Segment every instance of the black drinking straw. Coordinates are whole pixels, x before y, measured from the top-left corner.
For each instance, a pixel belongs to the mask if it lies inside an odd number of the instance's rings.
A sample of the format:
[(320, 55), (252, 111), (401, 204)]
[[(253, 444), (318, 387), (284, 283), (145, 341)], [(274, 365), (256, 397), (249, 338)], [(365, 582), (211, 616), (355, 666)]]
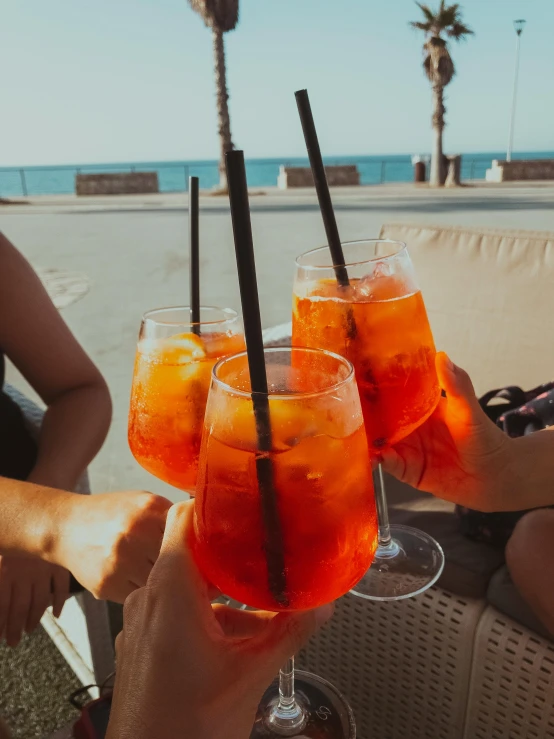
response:
[[(307, 90), (303, 89), (295, 92), (296, 100), (317, 194), (337, 282), (341, 287), (348, 287), (350, 283), (335, 216), (318, 139)], [(356, 337), (357, 331), (353, 311), (351, 307), (346, 312), (346, 327), (348, 338), (352, 339)]]
[(349, 280), (337, 225), (316, 130), (307, 90), (303, 89), (295, 92), (296, 100), (317, 194), (318, 199), (337, 281), (342, 286), (349, 286)]
[(240, 291), (249, 370), (259, 452), (256, 457), (256, 470), (261, 503), (264, 532), (264, 546), (267, 563), (269, 588), (276, 601), (283, 606), (288, 605), (286, 585), (282, 530), (273, 476), (273, 466), (269, 453), (271, 449), (271, 432), (268, 390), (255, 264), (246, 176), (243, 150), (234, 150), (226, 153), (225, 158)]
[(200, 335), (200, 286), (199, 263), (199, 177), (190, 176), (189, 179), (189, 237), (190, 259), (190, 319), (192, 326), (192, 333)]

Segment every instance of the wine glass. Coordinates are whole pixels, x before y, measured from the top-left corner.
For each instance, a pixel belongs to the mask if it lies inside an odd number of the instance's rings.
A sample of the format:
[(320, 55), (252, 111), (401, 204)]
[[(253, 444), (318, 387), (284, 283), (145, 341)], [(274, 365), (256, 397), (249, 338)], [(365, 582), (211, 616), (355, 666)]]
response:
[[(426, 420), (436, 408), (441, 393), (435, 368), (435, 347), (423, 300), (406, 245), (400, 242), (374, 239), (343, 243), (343, 249), (349, 284), (341, 286), (337, 281), (328, 246), (302, 254), (296, 261), (296, 276), (294, 285), (292, 342), (294, 346), (317, 347), (335, 352), (349, 359), (355, 368), (368, 441), (370, 456), (377, 462), (382, 451), (406, 437)], [(431, 536), (415, 528), (390, 524), (382, 469), (379, 463), (375, 471), (375, 494), (379, 519), (379, 545), (370, 568), (352, 591), (355, 595), (374, 600), (396, 600), (420, 594), (436, 582), (444, 568), (444, 557), (441, 547)]]
[[(373, 497), (371, 471), (361, 407), (351, 363), (338, 355), (314, 349), (274, 348), (265, 350), (269, 395), (251, 393), (246, 352), (223, 359), (214, 367), (206, 412), (196, 494), (194, 556), (205, 579), (232, 598), (251, 607), (275, 611), (307, 610), (328, 603), (349, 591), (367, 569), (377, 545), (377, 516)], [(293, 658), (282, 668), (279, 679), (265, 691), (250, 739), (290, 736), (323, 737), (332, 726), (336, 739), (355, 739), (355, 726), (351, 710), (337, 689), (310, 672), (294, 674)], [(253, 406), (263, 403), (270, 428), (270, 439), (260, 436)]]
[(194, 495), (205, 409), (213, 366), (221, 357), (245, 350), (241, 321), (237, 313), (230, 308), (200, 307), (200, 322), (191, 322), (190, 308), (186, 306), (157, 309), (147, 312), (142, 319), (135, 362), (131, 396), (128, 432), (129, 446), (136, 460), (151, 474), (189, 494)]

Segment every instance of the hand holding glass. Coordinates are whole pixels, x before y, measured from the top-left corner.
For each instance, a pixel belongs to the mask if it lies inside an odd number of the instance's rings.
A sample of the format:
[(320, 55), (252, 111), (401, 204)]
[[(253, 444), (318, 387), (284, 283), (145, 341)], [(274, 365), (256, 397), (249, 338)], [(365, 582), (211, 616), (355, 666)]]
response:
[[(377, 543), (377, 523), (366, 437), (358, 393), (351, 364), (337, 355), (312, 349), (266, 349), (265, 354), (269, 389), (270, 451), (260, 451), (250, 386), (246, 353), (223, 359), (215, 366), (207, 405), (195, 504), (195, 557), (205, 578), (231, 597), (250, 606), (275, 611), (309, 609), (330, 602), (347, 592), (361, 577), (371, 562)], [(311, 710), (310, 693), (333, 708), (338, 737), (351, 738), (351, 712), (335, 688), (313, 675), (303, 675), (295, 696), (291, 663), (282, 670), (280, 692), (276, 683), (265, 695), (252, 737), (290, 736), (296, 733), (311, 737), (320, 718)], [(280, 541), (280, 552), (270, 551), (275, 542), (264, 512), (257, 468), (260, 456), (269, 461)], [(281, 590), (276, 593), (273, 569), (280, 560), (283, 565)]]

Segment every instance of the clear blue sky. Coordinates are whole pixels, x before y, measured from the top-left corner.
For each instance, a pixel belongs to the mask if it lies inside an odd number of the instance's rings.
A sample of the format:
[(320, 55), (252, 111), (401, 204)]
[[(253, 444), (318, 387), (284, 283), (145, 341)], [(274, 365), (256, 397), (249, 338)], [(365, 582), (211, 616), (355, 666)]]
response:
[[(214, 158), (218, 156), (211, 33), (184, 0), (16, 0), (3, 3), (0, 26), (1, 114), (0, 165), (46, 164)], [(250, 157), (302, 156), (305, 152), (293, 94), (297, 88), (308, 87), (325, 155), (426, 152), (431, 149), (429, 85), (421, 70), (421, 35), (407, 27), (421, 13), (412, 0), (242, 0), (238, 28), (226, 35), (232, 127), (235, 144)], [(461, 0), (465, 20), (477, 33), (465, 43), (451, 45), (458, 75), (447, 89), (446, 149), (450, 152), (503, 150), (506, 144), (515, 48), (514, 18), (525, 17), (528, 22), (523, 35), (515, 150), (554, 150), (554, 0)]]

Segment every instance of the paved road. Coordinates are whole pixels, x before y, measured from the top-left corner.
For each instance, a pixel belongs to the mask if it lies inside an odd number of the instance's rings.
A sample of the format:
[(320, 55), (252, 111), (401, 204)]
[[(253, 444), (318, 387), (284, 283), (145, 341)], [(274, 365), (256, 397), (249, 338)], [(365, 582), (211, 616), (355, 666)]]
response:
[[(107, 443), (91, 468), (95, 490), (141, 487), (177, 497), (175, 493), (140, 469), (127, 449), (126, 430), (130, 382), (137, 333), (142, 313), (149, 308), (186, 302), (188, 298), (187, 257), (187, 206), (185, 194), (158, 196), (136, 196), (78, 201), (74, 197), (33, 199), (29, 205), (0, 206), (0, 229), (19, 247), (35, 267), (64, 269), (87, 274), (91, 289), (84, 298), (63, 310), (64, 317), (106, 376), (114, 398), (114, 422)], [(554, 231), (554, 183), (539, 186), (472, 187), (440, 192), (405, 185), (346, 189), (333, 194), (342, 240), (376, 237), (383, 223), (393, 221), (512, 228)], [(289, 320), (294, 256), (326, 242), (315, 197), (312, 191), (289, 193), (270, 190), (251, 196), (252, 219), (264, 326), (269, 326)], [(239, 307), (232, 233), (227, 200), (206, 195), (201, 198), (202, 302)]]

